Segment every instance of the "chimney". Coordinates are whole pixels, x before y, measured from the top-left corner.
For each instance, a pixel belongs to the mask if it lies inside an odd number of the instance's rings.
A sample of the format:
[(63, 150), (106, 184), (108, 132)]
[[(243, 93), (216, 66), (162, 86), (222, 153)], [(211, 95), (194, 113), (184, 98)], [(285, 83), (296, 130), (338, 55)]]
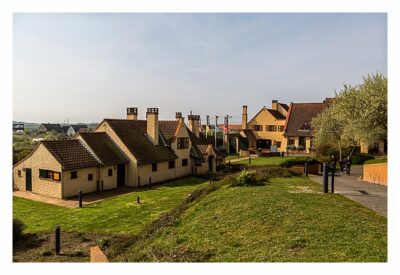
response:
[(191, 132), (195, 134), (197, 138), (198, 136), (199, 138), (199, 128), (200, 116), (198, 115), (188, 115), (189, 128)]
[(136, 107), (130, 107), (132, 108), (127, 108), (127, 119), (130, 120), (137, 120), (138, 118), (138, 108)]
[(158, 108), (147, 108), (146, 116), (147, 124), (147, 135), (154, 145), (159, 145), (158, 125)]
[(178, 122), (182, 117), (182, 113), (180, 112), (176, 112), (176, 113), (175, 117)]
[(247, 123), (248, 119), (247, 114), (247, 105), (243, 105), (242, 120), (242, 129), (247, 129)]
[(272, 109), (274, 110), (278, 110), (278, 100), (272, 100)]

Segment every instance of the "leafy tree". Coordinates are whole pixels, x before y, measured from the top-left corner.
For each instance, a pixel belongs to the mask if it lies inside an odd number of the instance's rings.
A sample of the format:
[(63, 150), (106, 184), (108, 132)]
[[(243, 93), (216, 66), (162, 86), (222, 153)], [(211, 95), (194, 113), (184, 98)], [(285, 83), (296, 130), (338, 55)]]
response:
[(378, 73), (363, 78), (363, 83), (356, 86), (344, 85), (344, 87), (335, 97), (328, 108), (324, 110), (321, 114), (314, 118), (312, 122), (313, 131), (316, 146), (320, 148), (329, 146), (335, 148), (339, 151), (340, 159), (342, 158), (342, 151), (351, 147), (350, 156), (355, 147), (361, 143), (371, 145), (381, 140), (387, 140), (387, 78)]

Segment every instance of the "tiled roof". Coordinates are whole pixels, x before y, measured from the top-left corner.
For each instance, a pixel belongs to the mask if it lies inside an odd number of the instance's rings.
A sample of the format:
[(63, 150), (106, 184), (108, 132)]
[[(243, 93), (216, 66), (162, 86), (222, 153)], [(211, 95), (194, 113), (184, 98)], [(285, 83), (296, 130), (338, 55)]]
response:
[(277, 110), (269, 109), (267, 109), (268, 112), (273, 116), (274, 116), (275, 119), (284, 120), (287, 118)]
[[(108, 123), (135, 158), (139, 161), (141, 165), (173, 160), (177, 158), (173, 151), (170, 147), (163, 145), (155, 145), (151, 142), (147, 136), (147, 122), (143, 120), (134, 120), (112, 119), (105, 119), (104, 121)], [(160, 122), (159, 124), (159, 131), (160, 129)]]
[(77, 125), (69, 125), (77, 132), (81, 129), (86, 129), (89, 127), (86, 125), (81, 124)]
[(174, 121), (170, 121), (164, 120), (166, 121), (159, 121), (159, 130), (163, 136), (165, 141), (166, 141), (167, 145), (171, 145), (171, 141), (172, 142), (176, 132), (179, 123), (180, 122), (176, 120)]
[(278, 105), (279, 105), (284, 109), (287, 111), (289, 110), (289, 106), (286, 104), (282, 103), (278, 103)]
[(95, 132), (91, 133), (81, 133), (80, 135), (84, 141), (90, 148), (102, 163), (103, 165), (108, 166), (120, 164), (128, 162), (128, 160), (111, 139), (106, 133), (102, 132)]
[(255, 140), (257, 139), (252, 130), (248, 129), (244, 129), (242, 130), (246, 137), (247, 138)]
[(201, 132), (199, 135), (199, 137), (198, 137), (188, 129), (187, 129), (189, 136), (190, 139), (192, 143), (192, 150), (196, 157), (197, 156), (202, 156), (206, 155), (207, 147), (208, 149), (208, 144), (213, 144), (209, 142)]
[(312, 136), (310, 127), (312, 118), (318, 115), (326, 107), (326, 103), (291, 103), (289, 110), (288, 118), (286, 123), (285, 130), (284, 136)]
[(62, 140), (58, 141), (42, 141), (42, 143), (46, 148), (59, 162), (65, 170), (71, 170), (75, 169), (91, 167), (95, 167), (101, 165), (101, 164), (83, 144), (80, 140)]

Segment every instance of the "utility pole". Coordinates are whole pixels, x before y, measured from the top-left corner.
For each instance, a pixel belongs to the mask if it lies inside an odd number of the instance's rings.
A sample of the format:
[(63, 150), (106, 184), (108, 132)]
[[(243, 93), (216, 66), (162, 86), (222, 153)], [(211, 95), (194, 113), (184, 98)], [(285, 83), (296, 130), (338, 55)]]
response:
[(216, 116), (215, 119), (215, 127), (214, 131), (215, 139), (215, 148), (217, 148), (217, 132), (218, 120), (218, 116)]
[(231, 116), (227, 115), (226, 116), (226, 131), (227, 147), (227, 153), (229, 156), (230, 152), (229, 139), (229, 117)]

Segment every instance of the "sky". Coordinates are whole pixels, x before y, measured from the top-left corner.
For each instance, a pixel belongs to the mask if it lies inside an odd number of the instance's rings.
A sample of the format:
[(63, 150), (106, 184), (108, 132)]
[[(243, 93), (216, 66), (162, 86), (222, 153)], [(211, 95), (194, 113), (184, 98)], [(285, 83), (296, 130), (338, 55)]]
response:
[(368, 74), (379, 72), (387, 76), (387, 15), (378, 13), (306, 14), (297, 13), (287, 14), (258, 13), (254, 14), (184, 14), (148, 14), (142, 13), (110, 14), (88, 13), (65, 14), (18, 13), (14, 15), (13, 40), (13, 60), (14, 64), (13, 93), (13, 120), (33, 122), (99, 122), (104, 118), (126, 118), (126, 107), (139, 107), (139, 119), (145, 119), (146, 108), (159, 107), (160, 119), (174, 119), (176, 112), (199, 114), (204, 124), (206, 114), (210, 115), (212, 124), (216, 115), (220, 116), (219, 123), (223, 122), (222, 116), (232, 115), (230, 122), (241, 124), (242, 105), (248, 105), (249, 119), (264, 106), (270, 107), (273, 98), (283, 103), (298, 102), (320, 102), (327, 97), (331, 97), (346, 84), (357, 84)]

